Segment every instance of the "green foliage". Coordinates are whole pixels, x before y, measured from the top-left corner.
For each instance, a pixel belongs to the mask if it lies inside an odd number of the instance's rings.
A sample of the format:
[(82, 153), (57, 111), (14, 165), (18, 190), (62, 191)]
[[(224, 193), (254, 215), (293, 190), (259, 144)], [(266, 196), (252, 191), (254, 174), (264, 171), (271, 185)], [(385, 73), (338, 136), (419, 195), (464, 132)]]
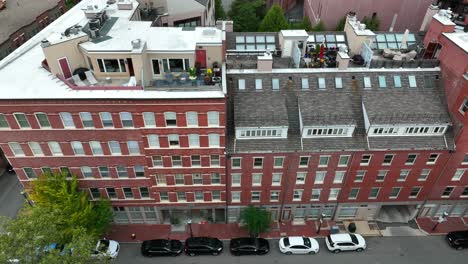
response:
[[(7, 263), (8, 260), (16, 259), (21, 263), (58, 264), (90, 263), (92, 260), (90, 253), (96, 244), (98, 238), (86, 232), (84, 228), (78, 226), (74, 228), (69, 237), (62, 234), (62, 221), (56, 221), (62, 216), (60, 212), (56, 210), (48, 210), (37, 206), (32, 208), (28, 206), (22, 209), (14, 220), (3, 217), (0, 220), (0, 229), (4, 231), (0, 236), (0, 263)], [(60, 245), (65, 245), (65, 250), (61, 255), (59, 250), (53, 250), (49, 252), (44, 251), (44, 248), (53, 243), (57, 243)], [(68, 254), (63, 253), (68, 252)]]
[(243, 209), (240, 215), (241, 223), (245, 225), (251, 236), (257, 237), (261, 233), (268, 231), (270, 227), (271, 222), (270, 213), (266, 209), (250, 206)]
[(226, 18), (226, 14), (223, 6), (221, 0), (215, 0), (215, 19), (218, 20), (224, 20)]
[(66, 6), (68, 10), (69, 9), (76, 5), (77, 4), (77, 0), (66, 0), (65, 3)]
[(231, 4), (231, 9), (229, 13), (229, 17), (233, 20), (234, 24), (234, 31), (245, 32), (252, 32), (257, 31), (258, 27), (266, 12), (265, 1), (263, 0), (236, 0)]
[(306, 15), (301, 22), (297, 23), (290, 23), (289, 29), (303, 29), (308, 32), (312, 31), (312, 26), (310, 21), (308, 17)]
[(344, 31), (345, 24), (346, 22), (346, 16), (345, 16), (343, 17), (339, 20), (339, 21), (336, 26), (335, 31)]
[(277, 32), (284, 29), (288, 29), (289, 27), (288, 23), (280, 6), (275, 4), (269, 10), (266, 15), (263, 19), (259, 27), (259, 31), (266, 32)]
[(362, 19), (361, 23), (365, 24), (367, 29), (374, 31), (378, 31), (379, 30), (380, 22), (379, 18), (376, 16), (371, 17), (373, 18), (369, 18), (366, 16)]
[(326, 30), (324, 22), (321, 20), (322, 21), (318, 21), (320, 22), (316, 24), (312, 29), (312, 31), (317, 32), (321, 32)]
[(87, 233), (97, 236), (99, 236), (106, 232), (110, 227), (113, 215), (111, 208), (110, 202), (102, 200), (95, 203), (88, 200), (88, 195), (78, 189), (78, 182), (77, 177), (67, 178), (65, 174), (55, 173), (56, 174), (41, 175), (37, 180), (32, 182), (32, 190), (31, 197), (37, 207), (40, 207), (50, 211), (56, 211), (60, 213), (57, 219), (63, 227), (62, 232), (69, 237), (73, 233), (74, 227), (81, 226), (85, 228)]

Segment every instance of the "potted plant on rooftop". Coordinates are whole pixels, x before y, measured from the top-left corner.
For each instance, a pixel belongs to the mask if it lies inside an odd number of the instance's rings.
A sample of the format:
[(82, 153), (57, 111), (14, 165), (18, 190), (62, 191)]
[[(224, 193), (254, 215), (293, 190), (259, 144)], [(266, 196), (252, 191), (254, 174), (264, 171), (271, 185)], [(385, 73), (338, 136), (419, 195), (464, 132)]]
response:
[(189, 79), (193, 81), (197, 79), (196, 72), (196, 71), (195, 67), (190, 67), (189, 70)]

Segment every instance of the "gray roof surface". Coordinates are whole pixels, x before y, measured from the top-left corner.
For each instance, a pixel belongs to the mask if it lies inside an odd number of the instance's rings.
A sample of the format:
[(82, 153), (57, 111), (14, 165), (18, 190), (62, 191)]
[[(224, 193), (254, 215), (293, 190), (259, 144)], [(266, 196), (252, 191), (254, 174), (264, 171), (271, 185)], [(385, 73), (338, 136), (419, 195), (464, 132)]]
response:
[(8, 0), (6, 3), (6, 9), (0, 11), (0, 43), (1, 43), (8, 39), (11, 34), (15, 32), (22, 27), (30, 23), (35, 20), (37, 16), (50, 9), (57, 5), (60, 0)]
[[(407, 122), (432, 123), (450, 123), (440, 81), (435, 78), (441, 73), (436, 70), (429, 72), (410, 71), (406, 69), (399, 72), (366, 72), (288, 73), (227, 74), (228, 78), (233, 79), (228, 83), (229, 99), (236, 107), (242, 106), (242, 110), (236, 109), (234, 118), (234, 111), (228, 111), (228, 119), (232, 120), (233, 127), (240, 126), (239, 111), (245, 111), (251, 125), (259, 127), (269, 125), (257, 115), (247, 115), (250, 111), (254, 112), (263, 109), (269, 109), (261, 112), (264, 116), (272, 112), (281, 114), (284, 123), (284, 113), (289, 124), (288, 139), (235, 139), (234, 128), (229, 131), (227, 148), (232, 153), (287, 152), (305, 151), (310, 152), (352, 150), (393, 150), (416, 149), (453, 149), (453, 133), (450, 127), (445, 136), (393, 137), (367, 137), (364, 125), (364, 116), (362, 110), (362, 101), (366, 104), (367, 112), (372, 120), (390, 121), (402, 123)], [(357, 124), (353, 137), (301, 138), (299, 126), (295, 125), (298, 121), (299, 106), (305, 125), (322, 125)], [(394, 74), (402, 75), (402, 88), (394, 88), (391, 79)], [(410, 88), (406, 75), (415, 75), (417, 79), (417, 88)], [(280, 82), (280, 91), (271, 91), (271, 78), (278, 78)], [(336, 75), (343, 78), (343, 89), (334, 89), (334, 79)], [(371, 76), (372, 88), (368, 90), (363, 88), (363, 76)], [(387, 79), (387, 88), (383, 89), (379, 88), (378, 75), (385, 75)], [(317, 77), (326, 78), (326, 89), (322, 90), (317, 87)], [(259, 78), (263, 79), (263, 90), (255, 91), (255, 80)], [(309, 89), (305, 90), (301, 89), (301, 78), (309, 78)], [(238, 92), (237, 79), (244, 79), (246, 90)], [(426, 87), (424, 79), (431, 78), (436, 85), (432, 88)], [(410, 114), (412, 110), (415, 114), (399, 115), (405, 112)], [(285, 105), (278, 102), (281, 97)]]
[(355, 125), (361, 117), (354, 115), (353, 111), (349, 111), (352, 109), (352, 95), (349, 93), (342, 93), (330, 91), (324, 92), (320, 91), (314, 92), (305, 92), (300, 94), (298, 98), (301, 115), (304, 126), (321, 125)]
[(250, 93), (241, 93), (236, 96), (234, 106), (234, 118), (236, 126), (241, 127), (276, 126), (288, 126), (288, 120), (286, 106), (286, 99), (282, 94), (274, 92), (263, 92), (257, 93), (254, 92)]
[(209, 0), (194, 0), (204, 6), (206, 6)]
[(374, 124), (425, 124), (446, 123), (450, 122), (447, 107), (442, 96), (438, 91), (430, 90), (429, 91), (405, 90), (398, 91), (394, 90), (377, 91), (364, 92), (363, 96), (363, 100), (371, 125)]

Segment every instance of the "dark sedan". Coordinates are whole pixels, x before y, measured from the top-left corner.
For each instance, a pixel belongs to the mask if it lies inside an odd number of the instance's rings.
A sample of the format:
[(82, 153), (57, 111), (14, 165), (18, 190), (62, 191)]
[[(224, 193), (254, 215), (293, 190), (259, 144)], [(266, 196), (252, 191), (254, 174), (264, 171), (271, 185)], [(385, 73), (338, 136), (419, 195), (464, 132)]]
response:
[(464, 248), (468, 248), (468, 230), (464, 230), (466, 231), (461, 231), (449, 232), (446, 236), (446, 238), (450, 246), (459, 250), (463, 249)]
[(141, 248), (141, 253), (145, 256), (149, 257), (156, 256), (176, 256), (181, 253), (183, 249), (183, 245), (180, 241), (176, 240), (157, 239), (153, 240), (148, 240), (143, 242)]
[(215, 256), (220, 254), (222, 252), (223, 248), (223, 244), (220, 240), (216, 238), (206, 237), (190, 237), (192, 238), (188, 238), (185, 242), (185, 251), (188, 255), (192, 256), (199, 255), (203, 255), (210, 254)]
[(236, 238), (231, 240), (230, 243), (230, 250), (233, 255), (263, 255), (269, 252), (269, 243), (266, 239), (260, 238), (252, 238), (247, 237), (243, 238)]

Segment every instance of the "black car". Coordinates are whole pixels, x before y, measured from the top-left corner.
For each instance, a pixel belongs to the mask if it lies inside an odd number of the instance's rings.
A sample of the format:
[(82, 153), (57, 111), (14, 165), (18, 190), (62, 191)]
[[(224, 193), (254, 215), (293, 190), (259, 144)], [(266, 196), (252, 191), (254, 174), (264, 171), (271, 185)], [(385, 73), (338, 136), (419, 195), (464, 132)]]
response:
[(182, 252), (183, 248), (183, 244), (178, 240), (154, 239), (156, 240), (148, 240), (143, 242), (141, 247), (141, 251), (142, 255), (150, 257), (153, 256), (177, 256)]
[(459, 250), (463, 249), (464, 248), (468, 248), (468, 230), (464, 230), (466, 231), (461, 231), (449, 232), (446, 236), (446, 238), (450, 246)]
[(259, 255), (263, 255), (269, 252), (269, 243), (266, 239), (260, 238), (252, 238), (246, 237), (244, 238), (236, 238), (231, 240), (230, 243), (230, 250), (233, 255), (251, 255), (255, 254)]
[(220, 240), (216, 238), (206, 237), (190, 237), (192, 238), (188, 238), (185, 242), (185, 253), (191, 256), (206, 254), (217, 255), (221, 253), (223, 249), (223, 244)]

